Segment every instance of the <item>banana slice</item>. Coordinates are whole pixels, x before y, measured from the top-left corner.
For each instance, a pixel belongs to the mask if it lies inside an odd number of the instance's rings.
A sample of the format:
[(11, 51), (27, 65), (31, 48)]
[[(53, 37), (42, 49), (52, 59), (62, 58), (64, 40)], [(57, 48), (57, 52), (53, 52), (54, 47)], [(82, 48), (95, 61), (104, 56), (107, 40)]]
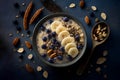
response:
[(52, 31), (56, 31), (56, 28), (60, 25), (61, 25), (63, 24), (59, 21), (55, 21), (51, 23), (51, 29)]
[(75, 58), (78, 54), (78, 49), (75, 47), (73, 47), (69, 49), (68, 54), (69, 55), (73, 58)]
[(61, 45), (64, 46), (67, 44), (75, 41), (73, 37), (67, 36), (69, 37), (66, 37), (62, 40)]
[(66, 28), (64, 26), (60, 25), (56, 28), (56, 33), (59, 34), (61, 32), (66, 30)]
[(58, 40), (61, 41), (66, 37), (70, 36), (69, 32), (67, 31), (63, 31), (61, 32), (60, 32), (58, 36)]
[(67, 52), (68, 52), (70, 48), (75, 47), (76, 47), (76, 44), (74, 43), (68, 43), (67, 45), (66, 43), (65, 50)]

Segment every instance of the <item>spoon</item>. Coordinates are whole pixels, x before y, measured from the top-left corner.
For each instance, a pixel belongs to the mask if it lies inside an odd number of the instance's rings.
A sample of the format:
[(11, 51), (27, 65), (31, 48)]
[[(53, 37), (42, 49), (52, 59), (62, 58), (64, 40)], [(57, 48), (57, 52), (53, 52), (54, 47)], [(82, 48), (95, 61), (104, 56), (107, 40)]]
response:
[(85, 73), (85, 71), (87, 68), (90, 62), (90, 60), (93, 54), (94, 49), (99, 45), (100, 45), (106, 41), (108, 39), (110, 32), (109, 26), (104, 22), (98, 22), (97, 25), (96, 23), (92, 29), (91, 35), (92, 41), (93, 46), (92, 47), (91, 52), (87, 58), (87, 60), (82, 62), (82, 64), (78, 67), (77, 71), (77, 75), (81, 75)]

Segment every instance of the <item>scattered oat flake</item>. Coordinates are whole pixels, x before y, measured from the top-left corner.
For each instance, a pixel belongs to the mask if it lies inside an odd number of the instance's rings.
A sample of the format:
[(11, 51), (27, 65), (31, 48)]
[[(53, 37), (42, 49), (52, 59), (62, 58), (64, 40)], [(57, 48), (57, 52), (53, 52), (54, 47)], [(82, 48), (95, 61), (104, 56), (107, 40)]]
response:
[(24, 48), (20, 48), (16, 51), (19, 53), (23, 53), (24, 52)]
[(94, 12), (95, 11), (97, 10), (96, 6), (91, 6), (91, 8)]
[(42, 67), (41, 66), (37, 66), (37, 70), (39, 73), (42, 69)]
[(23, 2), (22, 5), (23, 6), (26, 4)]
[(99, 64), (103, 64), (106, 60), (106, 58), (105, 57), (102, 57), (98, 58), (98, 59), (96, 63)]
[(96, 72), (100, 73), (101, 69), (102, 68), (98, 67), (96, 68)]
[(107, 74), (104, 74), (104, 78), (107, 78)]
[(74, 8), (76, 6), (75, 3), (71, 3), (69, 6), (70, 8)]
[(24, 37), (24, 34), (22, 32), (21, 37)]
[(31, 59), (33, 58), (33, 54), (29, 54), (28, 57), (28, 59), (32, 60)]
[(103, 51), (103, 56), (107, 56), (108, 55), (108, 51), (106, 50)]
[(11, 37), (14, 35), (11, 33), (7, 34)]
[(103, 11), (101, 14), (101, 18), (104, 20), (106, 20), (107, 16)]
[(43, 77), (46, 78), (48, 78), (48, 72), (46, 71), (43, 72)]

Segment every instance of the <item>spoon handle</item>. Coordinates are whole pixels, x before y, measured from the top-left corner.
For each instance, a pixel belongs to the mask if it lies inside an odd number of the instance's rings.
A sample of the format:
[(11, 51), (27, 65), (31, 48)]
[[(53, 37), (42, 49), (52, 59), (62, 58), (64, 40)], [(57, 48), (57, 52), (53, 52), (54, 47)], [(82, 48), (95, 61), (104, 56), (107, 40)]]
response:
[(91, 51), (91, 52), (87, 58), (88, 59), (86, 59), (81, 63), (83, 64), (80, 64), (76, 72), (78, 74), (76, 75), (81, 75), (85, 73), (85, 69), (87, 71), (86, 69), (89, 69), (86, 67), (88, 67), (90, 60), (93, 54), (93, 52), (96, 46), (93, 46), (92, 50)]

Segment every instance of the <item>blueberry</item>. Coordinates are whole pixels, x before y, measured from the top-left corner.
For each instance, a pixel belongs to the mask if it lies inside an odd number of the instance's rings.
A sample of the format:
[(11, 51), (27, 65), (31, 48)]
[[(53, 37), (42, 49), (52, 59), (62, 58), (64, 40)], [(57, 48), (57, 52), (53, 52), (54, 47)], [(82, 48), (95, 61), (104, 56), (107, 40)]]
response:
[(60, 51), (64, 52), (65, 51), (64, 47), (60, 47)]
[(54, 63), (54, 59), (50, 58), (48, 58), (48, 62), (53, 63)]
[(46, 49), (47, 48), (46, 44), (44, 44), (40, 47), (42, 47), (42, 49)]
[(61, 44), (57, 41), (56, 40), (55, 45), (58, 47), (60, 47)]
[(31, 32), (28, 30), (27, 33), (28, 34), (30, 35)]
[(76, 35), (75, 38), (76, 41), (79, 41), (80, 40), (80, 36), (78, 35)]
[(14, 20), (13, 23), (14, 25), (18, 25), (18, 21), (16, 20)]
[(60, 60), (63, 60), (63, 56), (61, 55), (60, 55), (56, 57)]
[(69, 18), (67, 17), (63, 17), (63, 21), (68, 22), (69, 20)]
[(48, 38), (51, 39), (52, 37), (52, 35), (50, 34), (48, 34)]
[(20, 11), (19, 13), (21, 17), (24, 17), (24, 13), (26, 13), (24, 11)]
[(43, 31), (46, 29), (44, 28), (46, 27), (42, 26), (39, 28)]
[(91, 17), (94, 17), (96, 15), (92, 12), (90, 13), (89, 13)]
[(52, 32), (52, 37), (55, 37), (56, 36), (56, 32)]
[(54, 44), (55, 44), (57, 40), (54, 38), (50, 41)]
[(55, 49), (55, 47), (52, 43), (52, 45), (50, 45), (50, 49)]
[(18, 3), (14, 3), (14, 6), (15, 8), (19, 8), (20, 6)]
[(54, 21), (50, 19), (49, 21), (48, 19), (49, 24), (50, 24)]
[(40, 56), (45, 57), (47, 56), (47, 55), (45, 53)]
[(47, 41), (47, 37), (43, 37), (42, 39), (45, 43)]
[(19, 55), (19, 58), (22, 59), (23, 59), (23, 55)]
[(83, 47), (83, 45), (81, 44), (77, 46), (78, 49), (82, 49)]
[(16, 26), (16, 29), (19, 31), (21, 31), (21, 27), (20, 26)]
[(47, 28), (46, 33), (50, 33), (51, 31), (52, 30), (48, 29)]
[(73, 59), (70, 55), (67, 55), (67, 59), (70, 61)]

